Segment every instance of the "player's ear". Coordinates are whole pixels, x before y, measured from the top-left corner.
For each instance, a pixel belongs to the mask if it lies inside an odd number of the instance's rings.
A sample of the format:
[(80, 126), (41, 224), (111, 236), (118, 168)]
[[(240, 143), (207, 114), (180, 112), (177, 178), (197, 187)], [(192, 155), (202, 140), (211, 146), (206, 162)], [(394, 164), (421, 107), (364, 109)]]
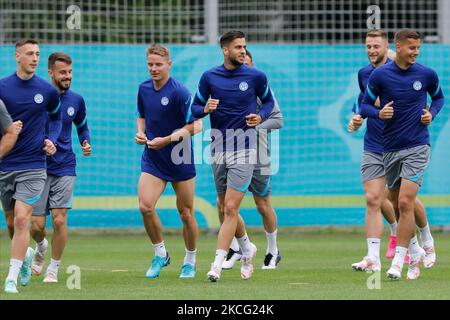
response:
[(14, 58), (17, 63), (19, 63), (20, 53), (16, 50), (14, 54)]
[(53, 70), (52, 69), (48, 69), (48, 73), (51, 78), (53, 75)]

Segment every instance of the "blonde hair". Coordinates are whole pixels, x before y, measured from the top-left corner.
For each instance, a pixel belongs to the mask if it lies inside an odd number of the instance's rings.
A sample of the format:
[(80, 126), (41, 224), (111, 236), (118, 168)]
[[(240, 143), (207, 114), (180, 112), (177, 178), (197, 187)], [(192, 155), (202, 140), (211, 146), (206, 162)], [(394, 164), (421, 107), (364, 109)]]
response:
[(147, 56), (153, 54), (158, 55), (162, 57), (167, 57), (168, 60), (170, 60), (170, 51), (168, 48), (161, 45), (153, 44), (147, 48)]

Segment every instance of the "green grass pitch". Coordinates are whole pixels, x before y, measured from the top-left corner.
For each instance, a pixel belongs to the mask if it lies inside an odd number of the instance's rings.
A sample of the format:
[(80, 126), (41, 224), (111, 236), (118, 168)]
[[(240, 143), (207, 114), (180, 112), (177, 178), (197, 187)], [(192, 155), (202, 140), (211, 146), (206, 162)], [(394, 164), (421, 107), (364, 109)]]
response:
[[(248, 281), (241, 280), (238, 266), (228, 271), (223, 271), (221, 280), (216, 283), (207, 282), (206, 275), (214, 256), (216, 240), (215, 235), (201, 234), (199, 240), (197, 274), (196, 279), (178, 279), (184, 253), (184, 249), (181, 234), (172, 234), (165, 236), (165, 243), (171, 255), (171, 264), (163, 270), (159, 278), (151, 280), (143, 277), (153, 255), (153, 250), (144, 232), (104, 231), (79, 231), (71, 232), (59, 275), (59, 284), (46, 284), (42, 282), (43, 276), (37, 277), (33, 276), (31, 284), (26, 287), (19, 287), (20, 294), (7, 296), (3, 291), (3, 282), (7, 274), (10, 247), (10, 242), (5, 232), (0, 233), (0, 277), (2, 284), (0, 299), (126, 299), (188, 299), (192, 300), (217, 299), (237, 300), (254, 299), (286, 300), (297, 299), (450, 299), (450, 234), (434, 232), (438, 259), (437, 264), (430, 270), (422, 269), (421, 278), (415, 281), (406, 281), (406, 265), (401, 280), (396, 282), (386, 280), (385, 273), (391, 263), (383, 257), (379, 285), (379, 289), (368, 289), (367, 281), (371, 274), (352, 271), (350, 265), (362, 258), (366, 251), (365, 236), (361, 229), (343, 231), (333, 230), (281, 229), (279, 231), (279, 246), (282, 256), (282, 260), (277, 270), (260, 270), (266, 247), (266, 240), (261, 230), (249, 229), (249, 235), (258, 248), (254, 276)], [(81, 271), (81, 289), (68, 290), (67, 281), (71, 274), (65, 273), (70, 265), (78, 265)], [(384, 255), (388, 241), (386, 235), (382, 242), (382, 254)], [(47, 252), (47, 263), (51, 258)]]

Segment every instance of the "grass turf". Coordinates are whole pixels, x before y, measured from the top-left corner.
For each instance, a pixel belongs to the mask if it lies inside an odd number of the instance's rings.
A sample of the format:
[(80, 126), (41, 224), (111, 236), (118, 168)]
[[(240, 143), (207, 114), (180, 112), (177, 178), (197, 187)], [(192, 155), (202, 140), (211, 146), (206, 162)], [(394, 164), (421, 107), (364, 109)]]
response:
[[(219, 282), (211, 283), (205, 278), (214, 256), (216, 240), (216, 235), (201, 234), (199, 240), (197, 263), (197, 277), (193, 279), (178, 279), (184, 253), (184, 249), (181, 234), (165, 235), (165, 242), (172, 259), (171, 264), (163, 270), (159, 278), (150, 280), (144, 277), (153, 255), (153, 251), (144, 233), (116, 231), (71, 232), (59, 274), (59, 284), (46, 284), (42, 282), (43, 276), (33, 276), (31, 284), (26, 287), (18, 287), (20, 293), (16, 295), (6, 295), (3, 291), (3, 282), (8, 272), (9, 250), (10, 241), (5, 232), (0, 234), (0, 277), (2, 284), (0, 299), (165, 299), (201, 299), (234, 300), (257, 299), (282, 300), (305, 299), (450, 299), (450, 256), (450, 233), (434, 233), (438, 260), (434, 268), (428, 270), (421, 268), (422, 273), (420, 279), (413, 281), (406, 281), (406, 265), (400, 281), (392, 282), (386, 279), (385, 274), (391, 262), (383, 257), (380, 289), (369, 290), (366, 283), (371, 274), (352, 271), (350, 265), (363, 257), (366, 252), (365, 235), (360, 231), (313, 231), (304, 229), (296, 232), (279, 229), (278, 246), (283, 257), (277, 270), (260, 270), (266, 247), (266, 240), (261, 231), (249, 230), (250, 238), (258, 247), (254, 276), (248, 281), (241, 280), (238, 265), (232, 270), (223, 271)], [(69, 290), (66, 285), (67, 280), (71, 275), (65, 272), (70, 265), (78, 265), (81, 271), (81, 290)], [(386, 236), (382, 241), (382, 254), (384, 255), (388, 241)], [(51, 258), (47, 252), (47, 264)]]

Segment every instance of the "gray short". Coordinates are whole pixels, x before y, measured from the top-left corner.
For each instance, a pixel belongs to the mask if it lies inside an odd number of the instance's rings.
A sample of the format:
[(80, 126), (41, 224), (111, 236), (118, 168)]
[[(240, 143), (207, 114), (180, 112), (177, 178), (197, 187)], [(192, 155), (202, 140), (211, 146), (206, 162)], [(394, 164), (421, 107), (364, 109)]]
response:
[(385, 171), (383, 159), (383, 153), (376, 153), (368, 151), (364, 151), (363, 157), (361, 165), (361, 170), (362, 182), (364, 183), (368, 181), (383, 177), (385, 176)]
[(263, 197), (270, 195), (271, 191), (271, 180), (272, 176), (271, 175), (263, 174), (270, 171), (270, 168), (257, 166), (254, 170), (253, 173), (252, 179), (249, 187), (249, 191), (258, 196)]
[(2, 205), (4, 210), (14, 210), (15, 201), (18, 200), (34, 207), (39, 199), (44, 188), (45, 182), (47, 175), (45, 169), (35, 169), (31, 170), (11, 171), (0, 171), (0, 194)]
[(217, 194), (224, 194), (228, 187), (240, 192), (246, 192), (251, 182), (256, 160), (256, 151), (253, 149), (245, 150), (222, 152), (215, 153), (212, 157), (212, 166)]
[(421, 186), (423, 178), (423, 175), (429, 163), (430, 157), (430, 145), (422, 145), (420, 146), (393, 152), (387, 152), (383, 154), (383, 161), (385, 165), (387, 184), (389, 189), (400, 189), (401, 179), (406, 179), (414, 182)]
[(61, 177), (52, 175), (48, 175), (46, 180), (44, 189), (41, 197), (34, 207), (33, 216), (42, 216), (49, 215), (51, 209), (71, 209), (73, 200), (73, 196), (75, 183), (75, 176), (63, 176)]

